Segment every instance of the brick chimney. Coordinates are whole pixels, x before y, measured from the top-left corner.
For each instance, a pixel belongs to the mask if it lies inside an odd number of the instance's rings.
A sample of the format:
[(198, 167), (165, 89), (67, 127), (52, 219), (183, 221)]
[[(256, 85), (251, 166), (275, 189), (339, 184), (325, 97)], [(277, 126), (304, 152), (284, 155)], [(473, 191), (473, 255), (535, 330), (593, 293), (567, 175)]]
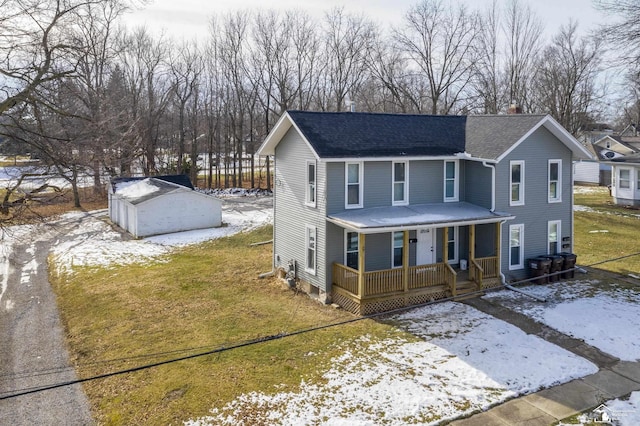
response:
[(509, 106), (508, 111), (507, 109), (507, 114), (522, 114), (523, 112), (521, 106), (516, 103), (517, 102), (512, 102)]

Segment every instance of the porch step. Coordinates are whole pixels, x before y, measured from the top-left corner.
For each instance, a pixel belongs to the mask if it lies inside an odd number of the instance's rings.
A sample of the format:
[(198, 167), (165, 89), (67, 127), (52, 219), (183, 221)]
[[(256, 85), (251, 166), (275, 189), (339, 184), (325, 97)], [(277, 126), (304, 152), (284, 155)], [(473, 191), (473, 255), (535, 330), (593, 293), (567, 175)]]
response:
[(457, 295), (454, 299), (455, 301), (459, 301), (478, 297), (484, 295), (484, 292), (479, 292), (475, 283), (470, 281), (463, 282), (458, 282), (456, 286), (456, 291)]

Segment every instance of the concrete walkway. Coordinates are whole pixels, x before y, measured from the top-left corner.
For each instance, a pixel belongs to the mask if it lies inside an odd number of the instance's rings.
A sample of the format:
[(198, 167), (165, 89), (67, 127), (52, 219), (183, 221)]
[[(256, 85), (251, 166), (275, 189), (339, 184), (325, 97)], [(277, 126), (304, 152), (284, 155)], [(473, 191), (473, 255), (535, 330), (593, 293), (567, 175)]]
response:
[(504, 426), (508, 425), (547, 426), (566, 418), (594, 408), (608, 400), (618, 398), (640, 389), (640, 363), (621, 361), (580, 340), (572, 338), (520, 314), (481, 298), (477, 298), (464, 301), (469, 305), (481, 311), (512, 324), (531, 334), (536, 335), (592, 362), (600, 368), (599, 372), (592, 375), (505, 402), (492, 408), (485, 412), (450, 423), (456, 426)]

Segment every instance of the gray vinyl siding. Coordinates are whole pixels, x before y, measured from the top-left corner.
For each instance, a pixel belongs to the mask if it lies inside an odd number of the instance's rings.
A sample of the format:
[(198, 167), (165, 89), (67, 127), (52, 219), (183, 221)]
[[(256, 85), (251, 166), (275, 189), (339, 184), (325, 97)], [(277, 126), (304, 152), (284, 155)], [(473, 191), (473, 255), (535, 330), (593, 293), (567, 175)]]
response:
[(364, 208), (390, 206), (392, 203), (392, 161), (384, 162), (364, 162)]
[(409, 199), (411, 204), (439, 203), (443, 202), (443, 197), (444, 191), (443, 187), (444, 165), (442, 161), (428, 161), (411, 161), (409, 168)]
[[(274, 199), (274, 266), (286, 268), (289, 260), (296, 261), (299, 278), (327, 292), (326, 255), (324, 249), (326, 242), (326, 227), (324, 199), (325, 189), (325, 171), (324, 164), (316, 162), (316, 208), (305, 206), (306, 168), (306, 160), (315, 160), (312, 152), (296, 131), (292, 128), (283, 138), (276, 148)], [(316, 274), (314, 275), (305, 271), (306, 259), (306, 225), (316, 226)]]
[[(547, 254), (548, 221), (561, 220), (561, 237), (571, 237), (573, 225), (572, 198), (572, 158), (570, 150), (562, 144), (545, 128), (539, 128), (497, 165), (496, 176), (496, 210), (510, 213), (516, 217), (502, 226), (501, 244), (502, 250), (502, 269), (508, 280), (526, 278), (529, 274), (526, 259)], [(510, 206), (510, 164), (511, 160), (523, 160), (525, 164), (524, 171), (525, 179), (524, 206)], [(523, 253), (524, 269), (509, 271), (509, 225), (524, 224)], [(562, 159), (562, 203), (548, 203), (548, 159)]]
[(465, 195), (464, 201), (489, 209), (491, 208), (492, 178), (492, 173), (491, 169), (482, 165), (482, 163), (470, 161), (464, 161), (465, 177), (466, 177), (463, 184)]
[(326, 212), (328, 216), (345, 210), (345, 199), (344, 195), (345, 179), (345, 163), (341, 162), (328, 162), (325, 167), (326, 173)]

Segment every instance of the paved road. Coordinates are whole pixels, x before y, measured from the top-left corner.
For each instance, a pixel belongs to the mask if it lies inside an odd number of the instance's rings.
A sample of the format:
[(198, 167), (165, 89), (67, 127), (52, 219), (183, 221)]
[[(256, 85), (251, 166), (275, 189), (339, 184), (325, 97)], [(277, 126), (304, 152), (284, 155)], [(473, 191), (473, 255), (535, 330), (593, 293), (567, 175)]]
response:
[[(52, 244), (78, 225), (77, 221), (65, 220), (54, 225), (38, 225), (11, 244), (6, 241), (0, 241), (0, 335), (0, 397), (5, 397), (16, 391), (76, 379), (75, 371), (69, 367), (69, 358), (64, 341), (64, 333), (58, 312), (55, 297), (48, 280), (47, 259)], [(10, 425), (93, 425), (88, 402), (79, 384), (22, 396), (0, 400), (0, 423)]]

